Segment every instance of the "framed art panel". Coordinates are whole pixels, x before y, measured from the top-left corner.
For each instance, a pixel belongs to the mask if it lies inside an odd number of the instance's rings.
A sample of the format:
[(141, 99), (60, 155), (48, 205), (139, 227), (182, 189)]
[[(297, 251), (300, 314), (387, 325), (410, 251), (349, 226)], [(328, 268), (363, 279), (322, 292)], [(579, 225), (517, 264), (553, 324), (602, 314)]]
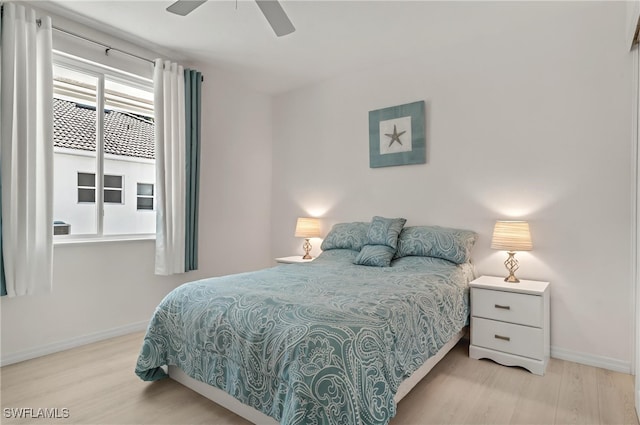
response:
[(426, 163), (425, 124), (425, 101), (420, 101), (376, 110), (369, 112), (369, 134), (370, 168)]

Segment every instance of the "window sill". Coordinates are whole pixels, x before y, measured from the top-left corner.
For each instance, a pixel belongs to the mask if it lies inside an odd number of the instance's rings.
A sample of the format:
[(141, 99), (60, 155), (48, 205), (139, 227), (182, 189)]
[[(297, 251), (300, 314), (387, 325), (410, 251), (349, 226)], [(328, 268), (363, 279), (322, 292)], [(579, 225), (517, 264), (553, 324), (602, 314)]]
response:
[(64, 237), (57, 236), (53, 238), (53, 246), (72, 245), (94, 244), (135, 241), (153, 240), (157, 239), (155, 234), (140, 234), (138, 235), (113, 235), (96, 237), (98, 236), (62, 236)]

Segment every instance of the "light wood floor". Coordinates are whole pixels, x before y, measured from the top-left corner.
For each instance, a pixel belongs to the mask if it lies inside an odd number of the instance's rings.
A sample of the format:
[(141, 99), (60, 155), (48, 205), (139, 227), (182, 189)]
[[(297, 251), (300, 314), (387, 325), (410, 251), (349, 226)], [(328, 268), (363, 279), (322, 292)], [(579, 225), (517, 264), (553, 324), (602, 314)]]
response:
[[(398, 406), (398, 412), (391, 424), (637, 424), (633, 400), (633, 377), (627, 375), (559, 360), (552, 359), (543, 378), (520, 369), (501, 366), (487, 360), (473, 360), (468, 357), (468, 340), (463, 339)], [(141, 382), (133, 372), (143, 333), (137, 333), (0, 368), (2, 424), (34, 423), (40, 425), (48, 424), (248, 424), (244, 420), (169, 379), (153, 383)], [(68, 409), (69, 417), (65, 419), (22, 419), (6, 418), (6, 408), (48, 408)]]

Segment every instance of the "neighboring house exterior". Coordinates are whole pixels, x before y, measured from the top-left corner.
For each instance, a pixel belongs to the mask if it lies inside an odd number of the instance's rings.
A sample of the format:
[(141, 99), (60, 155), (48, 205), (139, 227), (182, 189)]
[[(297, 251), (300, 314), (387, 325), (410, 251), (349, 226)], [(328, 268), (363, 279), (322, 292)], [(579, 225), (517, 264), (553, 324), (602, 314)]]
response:
[[(115, 111), (106, 111), (104, 122), (105, 131), (104, 166), (105, 183), (104, 200), (104, 234), (137, 234), (155, 233), (155, 186), (154, 125), (152, 120), (143, 116)], [(54, 220), (70, 225), (57, 225), (57, 234), (69, 228), (69, 235), (94, 234), (96, 230), (95, 176), (96, 168), (96, 108), (77, 103), (54, 98)]]

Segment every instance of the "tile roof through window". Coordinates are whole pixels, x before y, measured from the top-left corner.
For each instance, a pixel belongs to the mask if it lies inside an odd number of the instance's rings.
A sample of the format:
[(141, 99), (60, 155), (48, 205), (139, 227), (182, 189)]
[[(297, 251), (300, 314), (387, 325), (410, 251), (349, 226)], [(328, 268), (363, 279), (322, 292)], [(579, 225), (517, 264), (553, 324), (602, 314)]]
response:
[[(111, 110), (107, 110), (104, 117), (105, 135), (104, 146), (106, 154), (149, 159), (155, 159), (154, 136), (154, 125), (152, 121), (141, 116)], [(88, 151), (96, 151), (96, 114), (95, 107), (89, 106), (54, 98), (54, 146), (58, 147)]]

